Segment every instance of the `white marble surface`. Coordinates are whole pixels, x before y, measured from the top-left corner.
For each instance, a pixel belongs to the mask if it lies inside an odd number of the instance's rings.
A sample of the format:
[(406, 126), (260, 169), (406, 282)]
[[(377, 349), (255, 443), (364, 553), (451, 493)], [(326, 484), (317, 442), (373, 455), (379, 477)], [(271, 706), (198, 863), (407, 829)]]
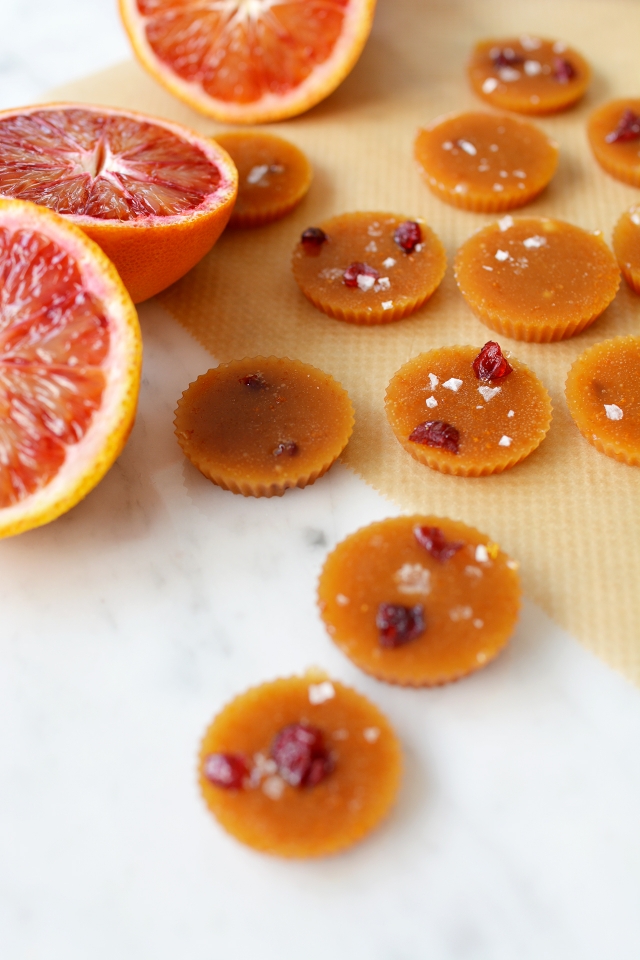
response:
[[(146, 355), (140, 411), (129, 445), (107, 478), (80, 506), (52, 525), (0, 544), (0, 957), (10, 960), (158, 960), (263, 957), (267, 960), (424, 960), (602, 960), (636, 960), (640, 955), (640, 750), (639, 692), (596, 660), (529, 603), (509, 650), (490, 668), (463, 683), (430, 692), (391, 688), (364, 677), (329, 642), (314, 608), (315, 581), (326, 551), (356, 526), (398, 511), (340, 466), (312, 487), (272, 501), (244, 500), (213, 487), (184, 461), (172, 433), (172, 412), (182, 388), (211, 364), (211, 358), (153, 303), (141, 308)], [(404, 786), (396, 812), (377, 834), (348, 854), (323, 862), (292, 864), (258, 856), (230, 840), (203, 811), (195, 785), (194, 756), (205, 724), (227, 699), (253, 682), (301, 670), (315, 663), (371, 696), (393, 720), (407, 750)], [(124, 57), (128, 50), (111, 0), (0, 0), (0, 108), (29, 100), (51, 86)]]

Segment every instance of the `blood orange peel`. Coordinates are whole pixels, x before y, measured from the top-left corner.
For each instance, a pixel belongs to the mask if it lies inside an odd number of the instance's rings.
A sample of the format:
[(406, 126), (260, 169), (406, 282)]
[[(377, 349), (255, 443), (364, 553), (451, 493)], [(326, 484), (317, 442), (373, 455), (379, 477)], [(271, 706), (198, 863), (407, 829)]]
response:
[(48, 207), (76, 224), (101, 247), (114, 264), (135, 303), (148, 298), (183, 276), (211, 249), (229, 220), (237, 193), (237, 171), (227, 152), (213, 141), (172, 122), (114, 108), (61, 103), (0, 112), (0, 195), (31, 201)]
[(371, 28), (376, 0), (206, 0), (118, 0), (122, 19), (135, 53), (144, 68), (168, 90), (200, 112), (228, 123), (264, 123), (283, 119), (303, 113), (332, 93), (353, 68), (361, 53)]
[(121, 452), (133, 424), (140, 378), (141, 340), (136, 311), (111, 261), (79, 228), (46, 209), (27, 202), (0, 199), (0, 537), (10, 536), (49, 522), (74, 506), (99, 482)]

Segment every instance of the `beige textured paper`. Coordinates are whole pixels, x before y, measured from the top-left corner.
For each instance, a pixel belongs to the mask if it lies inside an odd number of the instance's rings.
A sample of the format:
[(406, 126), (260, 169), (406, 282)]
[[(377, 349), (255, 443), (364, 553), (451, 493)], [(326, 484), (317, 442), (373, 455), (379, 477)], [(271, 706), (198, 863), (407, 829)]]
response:
[[(270, 127), (304, 148), (315, 167), (315, 181), (304, 205), (283, 222), (251, 232), (226, 233), (214, 249), (189, 275), (160, 297), (164, 304), (220, 361), (260, 354), (290, 355), (328, 370), (347, 387), (356, 408), (356, 428), (343, 460), (369, 483), (407, 509), (453, 516), (485, 530), (521, 561), (525, 592), (588, 647), (640, 684), (640, 470), (621, 465), (600, 454), (580, 437), (568, 414), (562, 387), (571, 361), (593, 342), (619, 334), (640, 333), (640, 300), (623, 285), (613, 305), (588, 332), (566, 343), (539, 345), (502, 342), (539, 374), (553, 396), (554, 416), (551, 431), (541, 448), (520, 466), (501, 476), (473, 479), (446, 477), (417, 464), (397, 445), (383, 413), (385, 387), (396, 368), (418, 352), (447, 343), (483, 344), (493, 334), (473, 317), (455, 286), (450, 262), (459, 243), (491, 217), (457, 211), (436, 200), (423, 184), (411, 157), (416, 127), (446, 111), (482, 107), (467, 87), (464, 62), (475, 38), (527, 32), (566, 40), (582, 50), (594, 67), (594, 84), (584, 103), (572, 112), (538, 122), (561, 143), (561, 165), (551, 187), (525, 212), (564, 218), (589, 229), (602, 228), (608, 240), (618, 215), (640, 194), (603, 174), (590, 156), (584, 129), (585, 119), (596, 104), (615, 96), (640, 94), (637, 55), (640, 32), (640, 3), (635, 0), (439, 0), (380, 0), (373, 34), (355, 71), (332, 97), (303, 117)], [(325, 317), (308, 304), (295, 285), (289, 269), (290, 251), (303, 228), (331, 215), (351, 209), (391, 211), (426, 218), (446, 244), (450, 264), (441, 289), (415, 317), (381, 328), (357, 328)], [(222, 127), (190, 111), (153, 83), (136, 65), (129, 63), (55, 92), (57, 97), (131, 107), (168, 117), (213, 134)]]

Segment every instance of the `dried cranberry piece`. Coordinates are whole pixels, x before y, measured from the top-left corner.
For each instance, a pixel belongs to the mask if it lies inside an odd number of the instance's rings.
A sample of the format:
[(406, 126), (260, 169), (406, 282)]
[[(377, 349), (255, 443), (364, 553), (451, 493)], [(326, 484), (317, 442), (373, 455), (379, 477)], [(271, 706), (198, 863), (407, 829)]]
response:
[(423, 605), (419, 604), (412, 607), (397, 604), (381, 603), (378, 607), (376, 618), (376, 626), (378, 630), (380, 645), (387, 648), (395, 648), (411, 641), (422, 635), (426, 628)]
[(616, 130), (606, 135), (605, 141), (609, 143), (622, 142), (628, 142), (640, 138), (640, 116), (636, 114), (630, 109), (626, 108), (624, 111), (618, 123)]
[(349, 287), (358, 287), (358, 276), (363, 275), (372, 277), (376, 280), (379, 279), (379, 272), (369, 265), (362, 262), (353, 262), (344, 272), (343, 277), (345, 285)]
[(429, 552), (434, 559), (441, 563), (445, 563), (452, 557), (464, 546), (464, 542), (454, 541), (447, 541), (442, 529), (434, 526), (415, 526), (413, 532), (418, 543)]
[(554, 76), (557, 81), (563, 83), (567, 83), (576, 77), (576, 69), (571, 62), (563, 58), (558, 57), (554, 59), (553, 71), (554, 69)]
[(491, 57), (494, 67), (499, 68), (509, 67), (520, 64), (524, 62), (524, 58), (510, 48), (505, 48), (503, 49), (495, 50), (491, 52)]
[(320, 247), (328, 240), (326, 233), (321, 228), (315, 227), (309, 227), (302, 232), (301, 241), (305, 248), (311, 249)]
[(235, 790), (243, 789), (245, 779), (249, 776), (249, 770), (245, 759), (241, 754), (219, 753), (214, 753), (205, 758), (203, 766), (203, 773), (207, 780), (213, 784), (224, 789)]
[(492, 381), (502, 379), (509, 375), (513, 369), (502, 353), (500, 345), (496, 342), (488, 341), (474, 360), (472, 365), (476, 377), (481, 380), (488, 380)]
[(456, 427), (442, 421), (437, 420), (435, 421), (428, 421), (417, 425), (408, 438), (410, 441), (438, 448), (445, 449), (455, 454), (458, 454), (460, 434)]
[(245, 377), (239, 378), (239, 382), (253, 390), (257, 390), (265, 388), (267, 384), (260, 372), (255, 374), (252, 374)]
[(394, 240), (405, 252), (410, 253), (415, 249), (416, 245), (422, 243), (422, 233), (420, 225), (414, 221), (405, 221), (398, 226), (394, 234)]
[(277, 766), (279, 775), (290, 785), (296, 787), (311, 787), (316, 785), (332, 772), (334, 764), (331, 755), (325, 746), (322, 730), (307, 724), (302, 723), (288, 725), (276, 735), (271, 747), (271, 756)]
[(285, 441), (280, 441), (273, 451), (273, 456), (278, 457), (287, 454), (291, 456), (295, 455), (298, 450), (298, 445), (293, 441), (287, 440)]

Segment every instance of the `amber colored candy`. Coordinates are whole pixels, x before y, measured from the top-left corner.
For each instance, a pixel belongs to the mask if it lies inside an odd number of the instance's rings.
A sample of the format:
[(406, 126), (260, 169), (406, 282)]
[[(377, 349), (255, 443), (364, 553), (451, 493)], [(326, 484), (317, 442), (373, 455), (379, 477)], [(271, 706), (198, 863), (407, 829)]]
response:
[[(293, 252), (292, 265), (294, 277), (302, 291), (315, 307), (334, 318), (357, 324), (380, 324), (398, 320), (414, 312), (431, 296), (441, 281), (446, 268), (446, 257), (442, 243), (431, 229), (423, 221), (380, 212), (353, 212), (334, 217), (317, 225), (327, 239), (320, 243), (305, 242), (303, 236)], [(421, 237), (420, 242), (414, 243), (416, 227)]]
[(617, 179), (633, 186), (640, 187), (640, 99), (627, 98), (611, 101), (598, 108), (590, 115), (587, 126), (587, 132), (590, 145), (597, 161), (606, 172)]
[(640, 338), (629, 336), (615, 338), (597, 343), (578, 357), (569, 371), (565, 389), (569, 411), (582, 435), (601, 452), (623, 463), (640, 467)]
[(530, 122), (511, 117), (479, 112), (466, 112), (439, 118), (420, 131), (415, 142), (414, 153), (427, 185), (441, 199), (457, 207), (478, 212), (497, 212), (521, 206), (529, 202), (545, 188), (555, 173), (558, 160), (558, 145)]
[(238, 193), (236, 203), (229, 223), (231, 227), (246, 228), (262, 226), (283, 217), (296, 207), (307, 193), (312, 179), (312, 167), (304, 153), (297, 146), (282, 138), (268, 133), (243, 131), (222, 134), (214, 138), (230, 155), (238, 170)]
[[(388, 420), (399, 442), (416, 460), (443, 473), (476, 477), (497, 473), (514, 466), (535, 450), (545, 437), (551, 423), (551, 401), (543, 385), (530, 369), (509, 354), (508, 361), (512, 371), (501, 379), (479, 379), (472, 365), (482, 350), (471, 346), (450, 346), (432, 350), (415, 357), (398, 370), (388, 385), (385, 402)], [(445, 429), (426, 426), (441, 423), (457, 434), (457, 442), (448, 442)]]
[(183, 394), (178, 404), (174, 424), (178, 441), (187, 457), (206, 477), (225, 489), (248, 496), (281, 496), (287, 488), (310, 485), (329, 468), (346, 446), (353, 427), (353, 410), (347, 391), (329, 375), (310, 365), (286, 358), (258, 357), (222, 364), (200, 376)]
[[(359, 668), (381, 680), (408, 686), (433, 686), (456, 680), (488, 664), (507, 643), (515, 627), (520, 603), (520, 586), (515, 564), (484, 533), (457, 521), (429, 516), (404, 516), (376, 522), (350, 535), (327, 557), (320, 579), (318, 594), (322, 618), (332, 639)], [(375, 614), (382, 603), (423, 608), (424, 631), (416, 637), (394, 647), (382, 644)], [(442, 558), (424, 547), (419, 534), (426, 530), (456, 544), (457, 549)]]
[(621, 271), (626, 281), (636, 293), (640, 294), (640, 205), (635, 205), (630, 210), (623, 213), (617, 222), (613, 234), (613, 248)]
[(590, 82), (591, 72), (588, 63), (578, 52), (559, 41), (546, 40), (525, 35), (518, 38), (488, 39), (475, 45), (468, 67), (469, 79), (475, 92), (494, 107), (527, 114), (548, 114), (564, 110), (576, 103), (584, 94)]
[[(252, 688), (234, 699), (218, 715), (207, 730), (200, 749), (199, 782), (206, 805), (220, 823), (235, 838), (259, 851), (286, 857), (313, 857), (335, 853), (357, 842), (377, 826), (390, 809), (398, 791), (401, 773), (401, 750), (396, 735), (384, 715), (362, 695), (314, 670), (304, 676), (281, 679)], [(331, 757), (329, 771), (315, 785), (296, 784), (291, 776), (281, 776), (272, 751), (279, 735), (296, 724), (318, 732)], [(250, 773), (241, 789), (226, 789), (211, 782), (206, 774), (210, 756), (222, 753), (244, 757)]]
[(568, 338), (589, 326), (613, 300), (620, 283), (620, 274), (615, 258), (599, 232), (592, 233), (566, 222), (545, 218), (513, 218), (507, 216), (472, 235), (458, 250), (455, 260), (455, 276), (461, 292), (474, 313), (487, 326), (509, 337), (532, 342), (548, 342)]

